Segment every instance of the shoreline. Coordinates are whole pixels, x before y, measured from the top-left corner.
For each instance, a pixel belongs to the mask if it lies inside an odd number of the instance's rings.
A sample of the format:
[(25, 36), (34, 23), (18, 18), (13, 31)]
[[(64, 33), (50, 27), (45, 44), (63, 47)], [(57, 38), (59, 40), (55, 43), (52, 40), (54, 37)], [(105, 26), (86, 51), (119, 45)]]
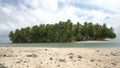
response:
[(43, 47), (45, 48), (37, 47), (0, 47), (0, 67), (2, 64), (2, 66), (10, 68), (120, 68), (120, 49), (108, 48), (49, 48)]
[[(99, 40), (101, 41), (97, 40), (96, 41), (94, 40), (90, 40), (86, 41), (80, 41), (68, 42), (49, 42), (51, 44), (52, 43), (120, 43), (119, 41), (109, 40)], [(48, 42), (44, 43), (45, 42), (41, 43), (0, 43), (1, 44), (47, 44)]]

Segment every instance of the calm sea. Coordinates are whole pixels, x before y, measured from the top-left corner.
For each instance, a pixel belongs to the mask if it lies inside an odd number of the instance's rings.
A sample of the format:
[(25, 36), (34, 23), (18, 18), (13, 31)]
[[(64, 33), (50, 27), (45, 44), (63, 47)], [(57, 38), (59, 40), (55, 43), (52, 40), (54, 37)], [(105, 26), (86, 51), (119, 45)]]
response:
[(120, 43), (30, 43), (32, 44), (28, 43), (30, 44), (26, 43), (28, 44), (0, 44), (0, 47), (43, 47), (56, 48), (120, 48)]

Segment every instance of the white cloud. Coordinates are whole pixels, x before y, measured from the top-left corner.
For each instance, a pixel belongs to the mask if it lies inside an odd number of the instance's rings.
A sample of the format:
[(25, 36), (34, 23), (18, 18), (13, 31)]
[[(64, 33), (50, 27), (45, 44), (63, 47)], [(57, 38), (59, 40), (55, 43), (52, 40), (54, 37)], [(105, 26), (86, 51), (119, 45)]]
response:
[(24, 0), (25, 4), (29, 5), (30, 6), (35, 9), (41, 8), (42, 9), (50, 12), (51, 11), (56, 11), (58, 7), (57, 8), (58, 3), (57, 0), (51, 0), (53, 1), (49, 0), (43, 0), (45, 1), (41, 0)]
[[(18, 6), (12, 6), (8, 3), (9, 4), (0, 5), (0, 26), (1, 24), (0, 31), (0, 35), (8, 35), (9, 31), (24, 27), (29, 26), (37, 25), (45, 23), (45, 24), (49, 23), (54, 24), (52, 23), (56, 23), (62, 20), (62, 21), (66, 21), (67, 19), (71, 19), (75, 24), (78, 21), (83, 23), (85, 21), (91, 21), (97, 23), (97, 22), (102, 24), (103, 23), (107, 23), (107, 25), (115, 27), (118, 27), (120, 18), (120, 9), (119, 5), (120, 1), (118, 0), (112, 1), (114, 0), (103, 0), (105, 1), (99, 0), (58, 0), (40, 0), (23, 0), (23, 3), (19, 3), (19, 9)], [(85, 9), (78, 7), (72, 5), (71, 3), (80, 3), (92, 5), (104, 8), (104, 9), (108, 9), (116, 13), (114, 15), (110, 13), (104, 12), (103, 9), (97, 10), (92, 9), (92, 10)], [(61, 7), (63, 8), (59, 8), (58, 3), (59, 2), (63, 2), (64, 4), (65, 5)], [(117, 32), (117, 28), (115, 28), (116, 33)], [(89, 19), (89, 17), (92, 17), (92, 19)]]
[(13, 11), (8, 7), (1, 7), (1, 11), (5, 12), (5, 14), (10, 15), (10, 13)]
[(113, 11), (118, 12), (117, 10), (120, 9), (119, 2), (120, 4), (120, 0), (103, 0), (105, 1), (99, 0), (91, 0), (93, 1), (89, 1), (88, 3), (94, 5), (102, 7), (106, 9), (109, 9)]

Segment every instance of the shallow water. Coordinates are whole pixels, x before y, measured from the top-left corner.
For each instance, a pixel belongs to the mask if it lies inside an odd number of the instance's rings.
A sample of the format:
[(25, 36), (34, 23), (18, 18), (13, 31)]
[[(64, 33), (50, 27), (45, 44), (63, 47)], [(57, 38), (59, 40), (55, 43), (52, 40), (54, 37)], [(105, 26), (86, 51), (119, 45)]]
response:
[(56, 48), (120, 48), (120, 43), (28, 43), (26, 44), (0, 44), (0, 47), (43, 47)]

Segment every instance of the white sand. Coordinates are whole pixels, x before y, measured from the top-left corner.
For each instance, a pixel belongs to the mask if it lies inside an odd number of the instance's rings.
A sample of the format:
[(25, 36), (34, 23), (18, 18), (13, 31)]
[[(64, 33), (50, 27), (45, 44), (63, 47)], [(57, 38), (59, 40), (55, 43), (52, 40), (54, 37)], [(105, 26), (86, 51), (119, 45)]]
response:
[(29, 47), (8, 47), (10, 48), (4, 47), (0, 47), (0, 67), (2, 68), (3, 65), (3, 68), (120, 68), (120, 49), (96, 49), (80, 48), (41, 48), (33, 47), (35, 48)]
[(74, 42), (77, 43), (120, 43), (119, 41), (77, 41), (79, 42)]

